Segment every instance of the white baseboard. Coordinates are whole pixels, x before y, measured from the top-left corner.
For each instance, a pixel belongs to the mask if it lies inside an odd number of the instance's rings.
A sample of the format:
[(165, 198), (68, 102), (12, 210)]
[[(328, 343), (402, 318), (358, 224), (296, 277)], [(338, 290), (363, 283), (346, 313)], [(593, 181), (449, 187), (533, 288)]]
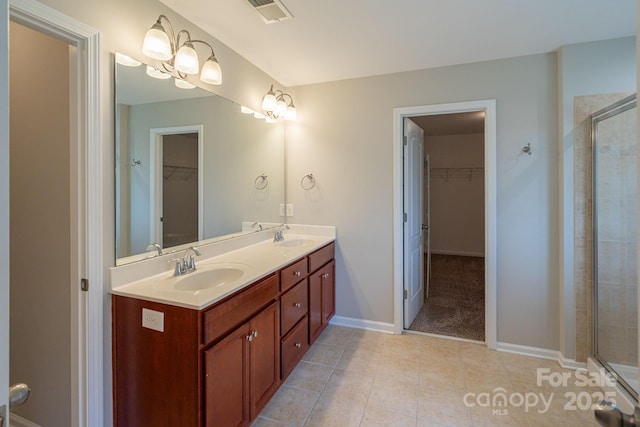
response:
[(390, 323), (359, 319), (352, 318), (340, 316), (335, 316), (330, 320), (330, 324), (338, 326), (342, 326), (354, 328), (374, 331), (387, 333), (392, 334), (394, 333), (394, 325)]
[(13, 413), (10, 414), (11, 423), (9, 427), (41, 427), (41, 426), (28, 420), (17, 415)]
[(572, 359), (565, 358), (560, 351), (546, 349), (500, 342), (497, 345), (497, 350), (500, 351), (522, 355), (557, 361), (561, 367), (568, 369), (587, 369), (587, 364), (582, 362), (578, 362)]
[(485, 257), (485, 254), (482, 252), (471, 252), (457, 251), (437, 250), (433, 250), (432, 248), (431, 252), (432, 254), (443, 255), (463, 256), (478, 257)]

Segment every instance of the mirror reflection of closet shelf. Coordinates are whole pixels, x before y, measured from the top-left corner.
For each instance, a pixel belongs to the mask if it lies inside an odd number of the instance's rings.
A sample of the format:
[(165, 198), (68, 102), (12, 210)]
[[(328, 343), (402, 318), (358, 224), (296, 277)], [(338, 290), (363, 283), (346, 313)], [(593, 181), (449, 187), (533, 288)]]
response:
[(454, 167), (450, 168), (430, 168), (430, 177), (433, 179), (441, 179), (448, 183), (450, 179), (458, 180), (465, 179), (471, 182), (475, 178), (484, 178), (484, 167)]

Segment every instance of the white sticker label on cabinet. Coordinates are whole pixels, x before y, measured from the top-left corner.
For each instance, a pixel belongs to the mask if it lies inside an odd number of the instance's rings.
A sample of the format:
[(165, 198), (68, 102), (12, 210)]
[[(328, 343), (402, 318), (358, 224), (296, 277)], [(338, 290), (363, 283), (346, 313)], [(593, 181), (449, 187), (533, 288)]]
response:
[(144, 308), (142, 310), (142, 326), (147, 328), (161, 332), (164, 332), (164, 313)]

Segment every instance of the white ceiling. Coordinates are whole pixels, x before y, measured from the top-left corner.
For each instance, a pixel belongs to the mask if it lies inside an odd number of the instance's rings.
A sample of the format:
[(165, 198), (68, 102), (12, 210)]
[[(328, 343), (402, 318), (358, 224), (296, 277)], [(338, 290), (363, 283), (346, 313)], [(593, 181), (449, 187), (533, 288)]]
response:
[[(292, 86), (510, 57), (554, 51), (562, 45), (636, 35), (636, 0), (313, 0), (282, 0), (294, 19), (266, 25), (246, 0), (160, 0), (167, 5), (208, 32), (286, 86)], [(223, 68), (225, 58), (219, 58)]]

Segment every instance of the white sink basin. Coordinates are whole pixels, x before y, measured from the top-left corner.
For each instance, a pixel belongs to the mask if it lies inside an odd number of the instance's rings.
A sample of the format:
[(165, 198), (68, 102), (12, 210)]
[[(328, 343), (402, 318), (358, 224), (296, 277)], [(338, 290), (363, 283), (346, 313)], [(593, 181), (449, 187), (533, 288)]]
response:
[(175, 279), (173, 286), (174, 290), (192, 291), (196, 291), (208, 289), (225, 285), (238, 280), (245, 274), (245, 268), (229, 265), (224, 265), (198, 270)]
[(314, 240), (306, 239), (292, 239), (288, 240), (284, 240), (274, 243), (278, 246), (283, 247), (292, 247), (305, 246), (310, 245), (315, 243), (315, 241)]

